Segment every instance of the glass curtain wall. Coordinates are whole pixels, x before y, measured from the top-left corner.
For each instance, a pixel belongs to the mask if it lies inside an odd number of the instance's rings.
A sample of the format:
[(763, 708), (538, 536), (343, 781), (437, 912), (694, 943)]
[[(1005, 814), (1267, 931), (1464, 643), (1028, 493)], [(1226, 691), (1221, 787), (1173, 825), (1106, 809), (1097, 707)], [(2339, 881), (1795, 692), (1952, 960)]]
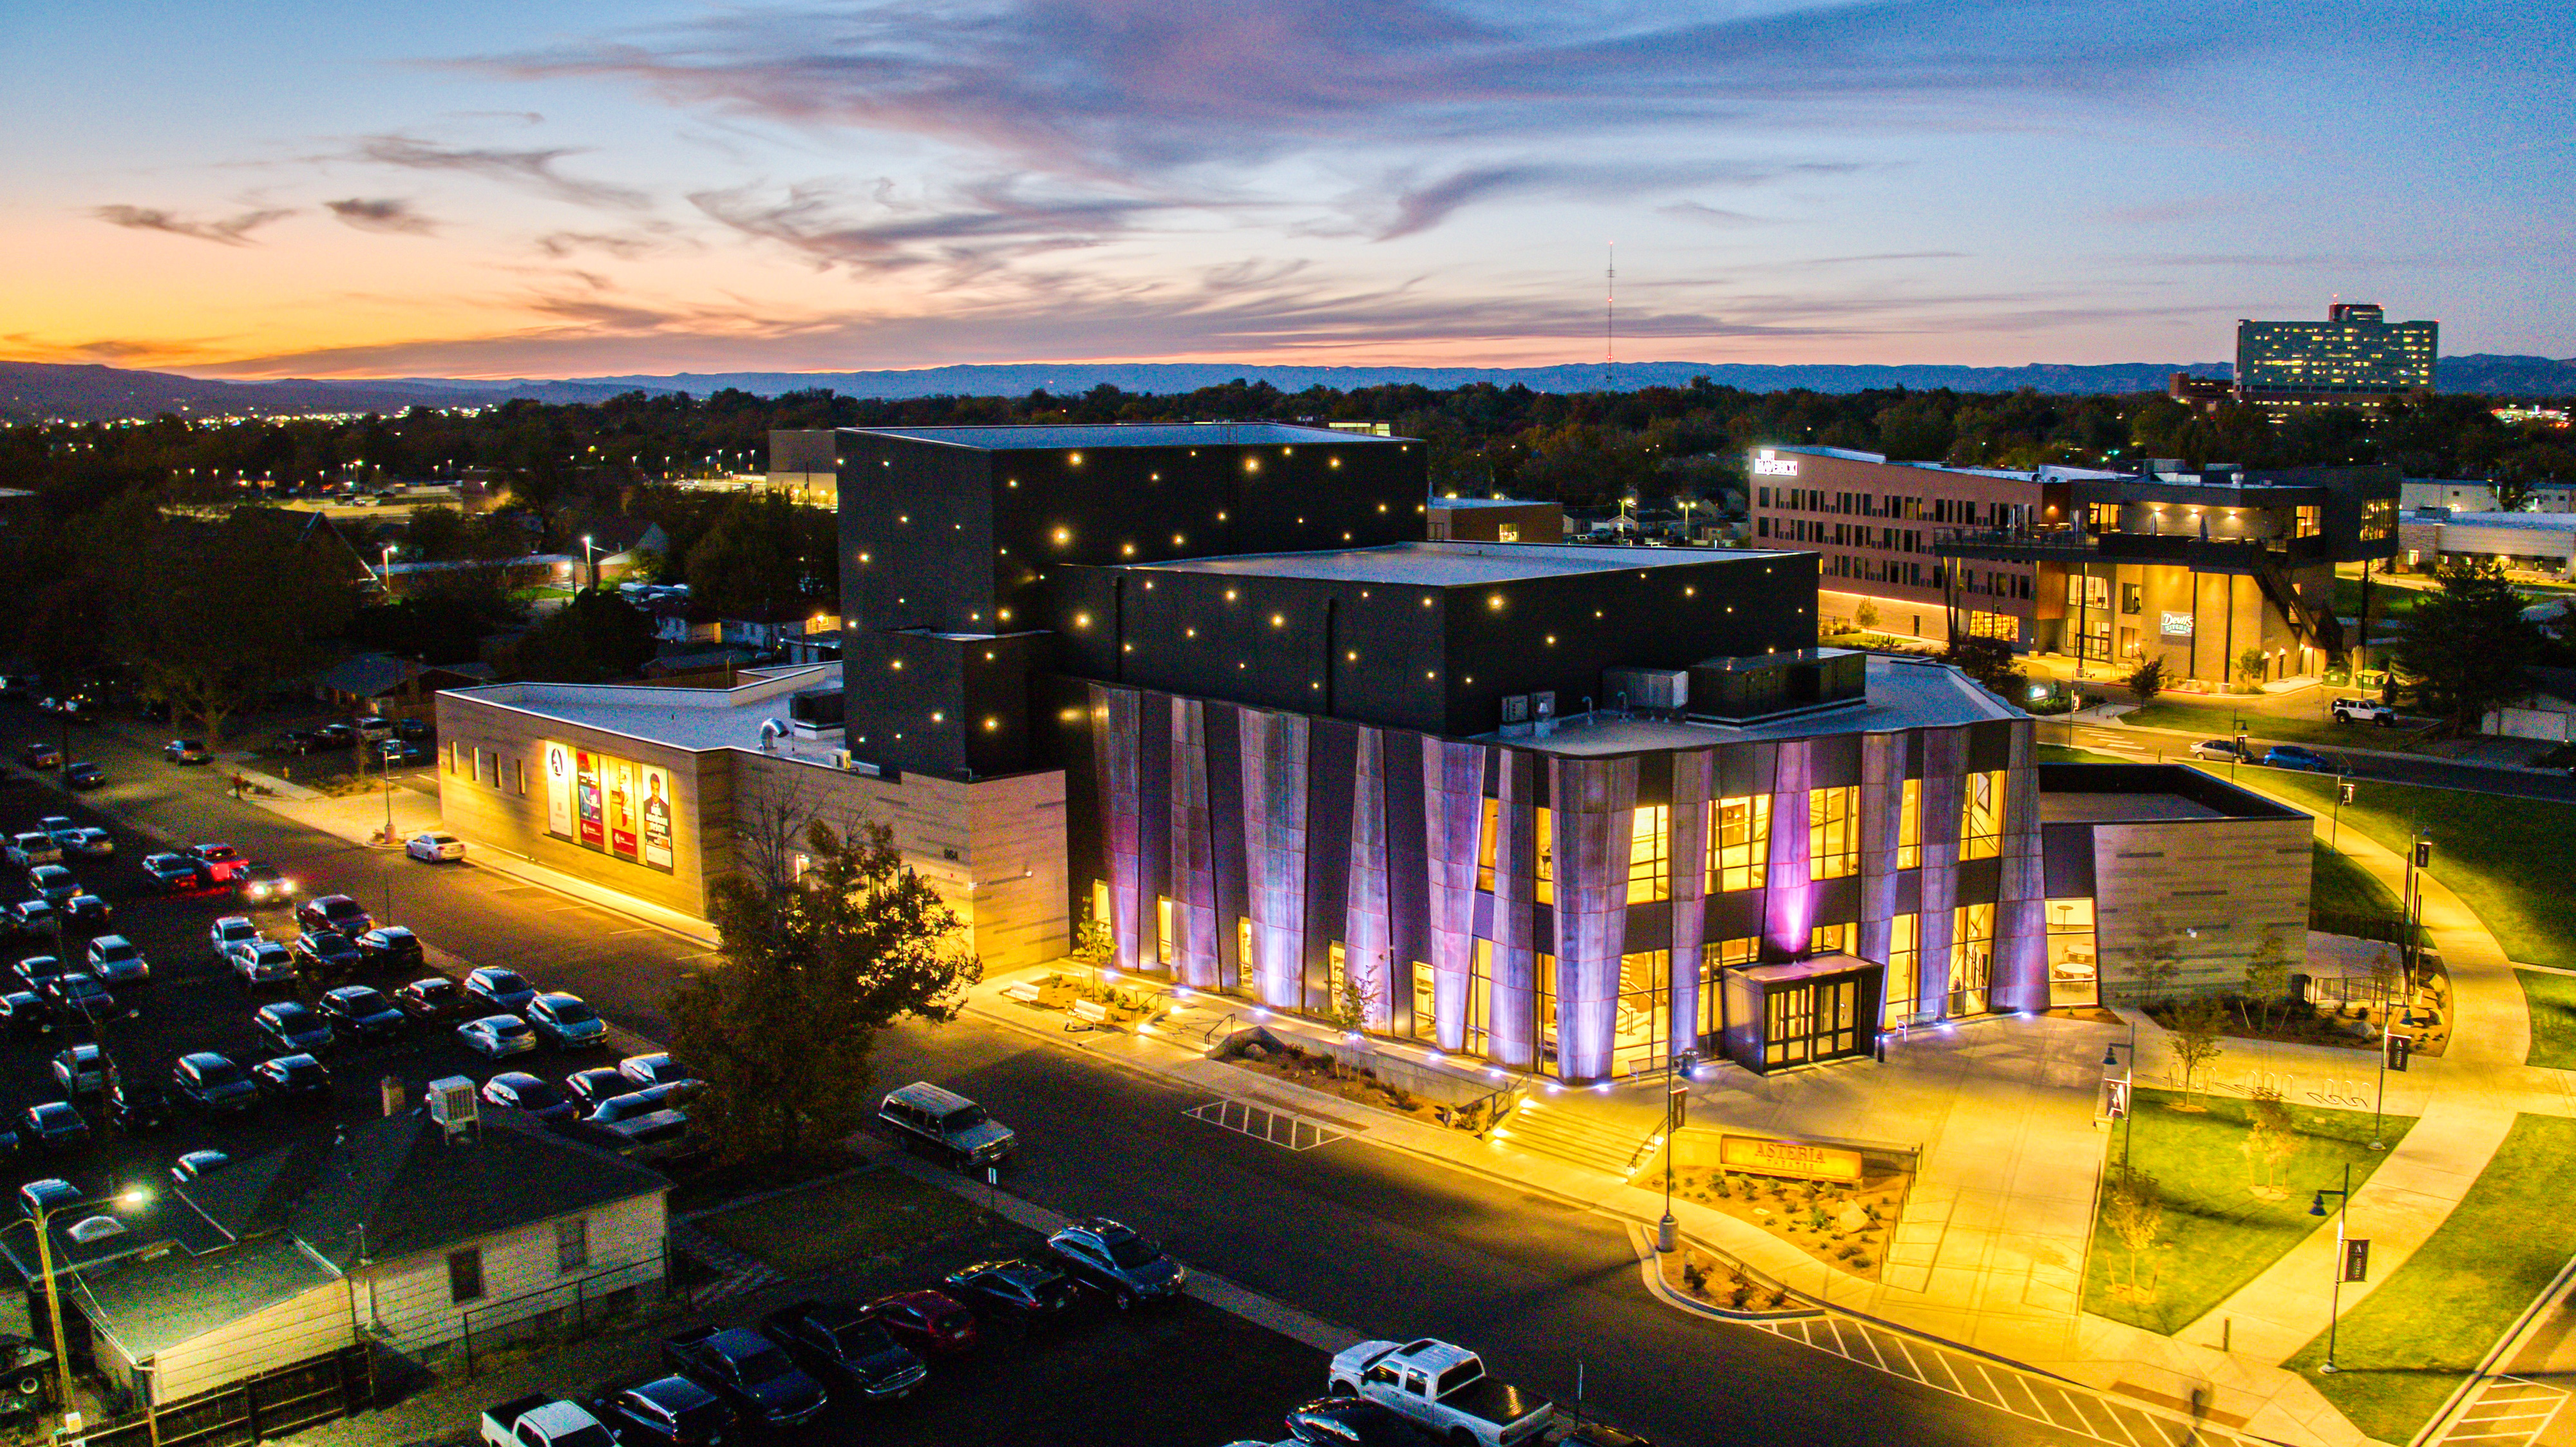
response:
[(1953, 944), (1948, 1014), (1954, 1017), (1984, 1014), (1989, 1011), (1995, 907), (1990, 903), (1954, 906)]
[(1708, 889), (1713, 893), (1735, 892), (1765, 886), (1770, 837), (1771, 800), (1768, 794), (1715, 800), (1710, 806)]
[(1613, 1073), (1628, 1074), (1663, 1064), (1669, 1033), (1670, 992), (1668, 987), (1669, 951), (1647, 951), (1622, 956), (1613, 1046)]
[(2050, 900), (2047, 904), (2047, 943), (2051, 1006), (2058, 1008), (2089, 1006), (2099, 1004), (2098, 960), (2096, 950), (2094, 901), (2089, 897)]

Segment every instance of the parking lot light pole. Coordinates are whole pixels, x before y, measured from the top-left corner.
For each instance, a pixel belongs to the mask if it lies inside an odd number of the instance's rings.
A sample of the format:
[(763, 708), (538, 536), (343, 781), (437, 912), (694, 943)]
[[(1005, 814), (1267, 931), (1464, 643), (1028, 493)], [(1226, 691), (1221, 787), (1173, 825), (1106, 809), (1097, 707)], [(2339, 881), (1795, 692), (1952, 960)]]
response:
[(1664, 1208), (1657, 1226), (1657, 1251), (1659, 1255), (1672, 1253), (1678, 1246), (1678, 1222), (1671, 1209), (1675, 1170), (1675, 1150), (1678, 1131), (1686, 1117), (1688, 1088), (1697, 1060), (1696, 1050), (1686, 1048), (1673, 1054), (1670, 1061), (1663, 1142), (1664, 1168)]

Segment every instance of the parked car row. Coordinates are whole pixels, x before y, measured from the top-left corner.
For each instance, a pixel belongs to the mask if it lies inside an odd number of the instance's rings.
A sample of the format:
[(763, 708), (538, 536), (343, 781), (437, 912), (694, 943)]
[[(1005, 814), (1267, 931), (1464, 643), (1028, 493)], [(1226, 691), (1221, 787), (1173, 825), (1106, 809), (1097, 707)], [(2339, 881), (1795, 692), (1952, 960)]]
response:
[(2316, 750), (2297, 745), (2285, 744), (2257, 747), (2234, 738), (2214, 738), (2195, 742), (2190, 751), (2193, 758), (2210, 761), (2249, 764), (2311, 772), (2340, 774), (2349, 771), (2344, 763)]

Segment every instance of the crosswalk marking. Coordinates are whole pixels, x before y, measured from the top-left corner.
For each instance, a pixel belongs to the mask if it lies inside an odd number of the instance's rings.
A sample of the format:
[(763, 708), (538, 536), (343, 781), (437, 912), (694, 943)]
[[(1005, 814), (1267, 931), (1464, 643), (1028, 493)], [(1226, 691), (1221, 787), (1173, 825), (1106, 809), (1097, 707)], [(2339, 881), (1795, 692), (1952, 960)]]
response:
[[(2173, 1447), (2187, 1440), (2199, 1447), (2265, 1447), (2260, 1442), (2205, 1420), (2194, 1426), (2156, 1414), (2113, 1397), (2007, 1366), (1834, 1313), (1759, 1320), (1749, 1326), (2020, 1418), (2119, 1447)], [(2519, 1441), (2495, 1447), (2526, 1447), (2556, 1412), (2555, 1401)], [(2449, 1440), (2472, 1441), (2483, 1447), (2496, 1440), (2455, 1431)]]
[(1287, 1110), (1221, 1098), (1187, 1110), (1184, 1115), (1299, 1153), (1345, 1138), (1350, 1132)]
[(2565, 1389), (2520, 1377), (2502, 1376), (2485, 1383), (2441, 1439), (2442, 1443), (2473, 1443), (2480, 1447), (2527, 1447), (2549, 1429), (2570, 1395)]

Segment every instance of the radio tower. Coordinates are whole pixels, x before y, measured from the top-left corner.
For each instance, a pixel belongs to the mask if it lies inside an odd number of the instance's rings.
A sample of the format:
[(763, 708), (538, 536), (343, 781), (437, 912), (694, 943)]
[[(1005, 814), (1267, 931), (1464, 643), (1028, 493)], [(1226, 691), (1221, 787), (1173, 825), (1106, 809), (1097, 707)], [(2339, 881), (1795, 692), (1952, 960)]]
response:
[(1604, 392), (1613, 390), (1615, 366), (1615, 239), (1609, 243), (1608, 262), (1605, 277), (1605, 337)]

